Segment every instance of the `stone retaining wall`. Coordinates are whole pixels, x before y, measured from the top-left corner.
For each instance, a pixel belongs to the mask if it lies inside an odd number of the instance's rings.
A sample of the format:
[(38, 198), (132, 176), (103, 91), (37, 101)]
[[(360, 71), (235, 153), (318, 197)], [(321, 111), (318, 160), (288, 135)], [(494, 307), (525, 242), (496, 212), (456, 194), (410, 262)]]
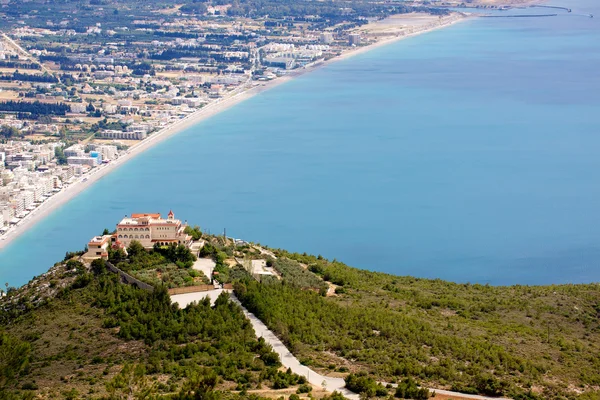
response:
[(134, 285), (141, 289), (149, 291), (153, 291), (155, 289), (150, 284), (143, 282), (121, 270), (109, 262), (107, 260), (106, 265), (107, 269), (114, 273), (118, 274), (123, 282), (129, 284)]

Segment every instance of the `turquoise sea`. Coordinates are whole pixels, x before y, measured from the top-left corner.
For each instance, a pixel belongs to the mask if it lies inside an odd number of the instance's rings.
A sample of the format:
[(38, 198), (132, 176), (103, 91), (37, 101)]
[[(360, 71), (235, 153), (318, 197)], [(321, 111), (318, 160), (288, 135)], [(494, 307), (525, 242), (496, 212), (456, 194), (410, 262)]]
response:
[[(0, 252), (0, 281), (20, 286), (62, 258), (67, 250), (82, 249), (88, 239), (132, 212), (169, 212), (215, 233), (227, 228), (228, 235), (279, 247), (335, 258), (357, 267), (403, 275), (495, 284), (537, 284), (600, 281), (600, 5), (592, 0), (568, 2), (574, 12), (551, 18), (498, 18), (476, 19), (383, 47), (328, 66), (259, 95), (172, 138), (132, 160), (54, 213)], [(580, 15), (594, 13), (595, 19)]]

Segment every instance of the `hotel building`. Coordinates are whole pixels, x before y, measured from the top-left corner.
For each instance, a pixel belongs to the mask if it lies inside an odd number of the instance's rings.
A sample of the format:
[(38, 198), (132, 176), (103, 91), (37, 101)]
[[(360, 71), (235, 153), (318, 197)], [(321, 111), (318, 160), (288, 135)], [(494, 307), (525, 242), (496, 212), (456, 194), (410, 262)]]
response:
[(155, 244), (162, 246), (173, 244), (177, 245), (182, 244), (189, 247), (192, 242), (192, 237), (184, 232), (187, 224), (175, 219), (172, 210), (168, 215), (167, 219), (162, 219), (160, 213), (142, 214), (132, 214), (131, 217), (125, 217), (118, 223), (116, 232), (110, 235), (96, 236), (91, 239), (87, 244), (88, 250), (82, 257), (85, 261), (91, 261), (97, 258), (108, 258), (108, 252), (109, 248), (120, 248), (125, 250), (130, 245), (132, 241), (138, 241), (147, 249), (152, 249)]
[(188, 246), (191, 244), (192, 238), (184, 232), (187, 225), (179, 220), (174, 218), (174, 214), (171, 210), (166, 219), (161, 218), (161, 214), (132, 214), (131, 217), (124, 217), (117, 225), (116, 240), (127, 247), (133, 241), (139, 241), (145, 248), (150, 249), (157, 243), (160, 245), (181, 244)]

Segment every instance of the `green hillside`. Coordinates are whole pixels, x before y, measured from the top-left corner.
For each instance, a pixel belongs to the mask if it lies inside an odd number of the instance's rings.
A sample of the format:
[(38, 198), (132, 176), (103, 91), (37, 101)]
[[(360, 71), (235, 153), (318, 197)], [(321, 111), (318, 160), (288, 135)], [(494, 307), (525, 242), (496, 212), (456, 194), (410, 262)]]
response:
[[(600, 399), (600, 285), (573, 285), (493, 287), (396, 276), (351, 268), (339, 262), (246, 244), (238, 246), (223, 238), (202, 235), (207, 242), (199, 256), (214, 258), (216, 276), (222, 283), (234, 283), (236, 295), (246, 307), (267, 324), (301, 361), (322, 374), (342, 377), (364, 397), (419, 396), (415, 382), (426, 387), (522, 399)], [(305, 399), (309, 390), (303, 378), (282, 369), (277, 355), (262, 339), (258, 340), (241, 310), (223, 294), (212, 307), (208, 301), (182, 310), (172, 304), (166, 289), (171, 284), (169, 274), (161, 274), (152, 293), (122, 283), (98, 260), (90, 265), (80, 264), (73, 253), (42, 276), (0, 300), (0, 399), (43, 398), (166, 398), (249, 399), (286, 397), (298, 390)], [(156, 249), (147, 253), (133, 247), (126, 258), (122, 252), (110, 252), (110, 261), (131, 272), (164, 271), (165, 264), (189, 272), (191, 262), (175, 262), (161, 255), (166, 249)], [(263, 259), (272, 276), (250, 275), (251, 260)], [(323, 393), (312, 392), (309, 397), (323, 397)], [(390, 387), (400, 382), (400, 390)]]
[(205, 398), (215, 400), (223, 398), (259, 400), (258, 395), (246, 393), (253, 389), (280, 389), (304, 384), (305, 378), (280, 370), (279, 356), (262, 340), (257, 340), (251, 326), (238, 307), (224, 293), (212, 307), (208, 300), (183, 310), (172, 304), (165, 288), (160, 287), (151, 292), (118, 282), (116, 275), (106, 271), (101, 261), (93, 262), (91, 273), (75, 260), (52, 268), (51, 272), (2, 299), (0, 323), (0, 399), (43, 398), (87, 398), (124, 399), (131, 395), (137, 399), (163, 398), (178, 399)]
[(275, 251), (277, 257), (295, 260), (299, 271), (306, 269), (332, 284), (333, 295), (325, 296), (315, 290), (306, 290), (302, 281), (262, 279), (262, 283), (250, 280), (237, 284), (236, 292), (244, 305), (262, 319), (292, 350), (304, 363), (320, 370), (367, 371), (376, 381), (395, 382), (409, 376), (428, 386), (494, 396), (501, 395), (535, 399), (600, 398), (600, 285), (519, 286), (505, 287), (450, 283), (445, 281), (400, 277), (351, 268), (339, 262), (330, 262), (318, 257)]

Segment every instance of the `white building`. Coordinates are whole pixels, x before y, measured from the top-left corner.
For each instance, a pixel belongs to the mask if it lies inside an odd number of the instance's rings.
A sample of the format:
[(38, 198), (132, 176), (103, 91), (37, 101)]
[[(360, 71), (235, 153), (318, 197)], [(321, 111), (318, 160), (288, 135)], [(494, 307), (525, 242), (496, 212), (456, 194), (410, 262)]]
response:
[(322, 32), (319, 37), (319, 42), (325, 44), (330, 44), (334, 41), (333, 36), (331, 32)]
[(201, 106), (202, 104), (206, 103), (206, 100), (201, 98), (191, 98), (181, 97), (177, 96), (179, 97), (175, 97), (171, 100), (171, 104), (176, 105), (180, 105), (185, 104), (189, 106), (190, 107), (196, 108)]
[(113, 104), (105, 104), (102, 106), (102, 110), (107, 114), (115, 114), (117, 111), (117, 105)]
[(96, 236), (91, 239), (88, 243), (88, 251), (82, 257), (84, 260), (89, 261), (99, 258), (108, 258), (108, 249), (111, 245), (113, 236), (111, 235), (105, 235), (101, 236)]
[(5, 203), (2, 205), (0, 205), (0, 216), (1, 214), (5, 225), (8, 225), (12, 219), (14, 219), (15, 215), (14, 213), (14, 209), (9, 203)]
[(87, 165), (91, 167), (97, 166), (99, 164), (99, 160), (102, 160), (97, 157), (94, 157), (83, 156), (79, 157), (67, 157), (67, 163), (70, 165)]
[(359, 34), (354, 33), (349, 35), (349, 45), (355, 45), (357, 46), (361, 44), (361, 38), (360, 34)]
[(105, 138), (115, 139), (134, 140), (142, 140), (147, 137), (147, 133), (144, 131), (125, 132), (114, 130), (107, 130), (100, 132), (100, 137)]
[(83, 103), (74, 103), (70, 104), (70, 109), (72, 113), (85, 113), (87, 109), (87, 105)]
[(73, 157), (83, 157), (85, 154), (84, 148), (80, 145), (76, 144), (64, 150), (64, 154), (66, 158)]
[(23, 208), (25, 211), (34, 209), (34, 194), (32, 190), (22, 190), (17, 196), (17, 201), (21, 201), (23, 204)]
[(118, 150), (116, 146), (110, 145), (95, 145), (95, 150), (101, 154), (103, 160), (114, 160), (119, 157), (118, 156)]

